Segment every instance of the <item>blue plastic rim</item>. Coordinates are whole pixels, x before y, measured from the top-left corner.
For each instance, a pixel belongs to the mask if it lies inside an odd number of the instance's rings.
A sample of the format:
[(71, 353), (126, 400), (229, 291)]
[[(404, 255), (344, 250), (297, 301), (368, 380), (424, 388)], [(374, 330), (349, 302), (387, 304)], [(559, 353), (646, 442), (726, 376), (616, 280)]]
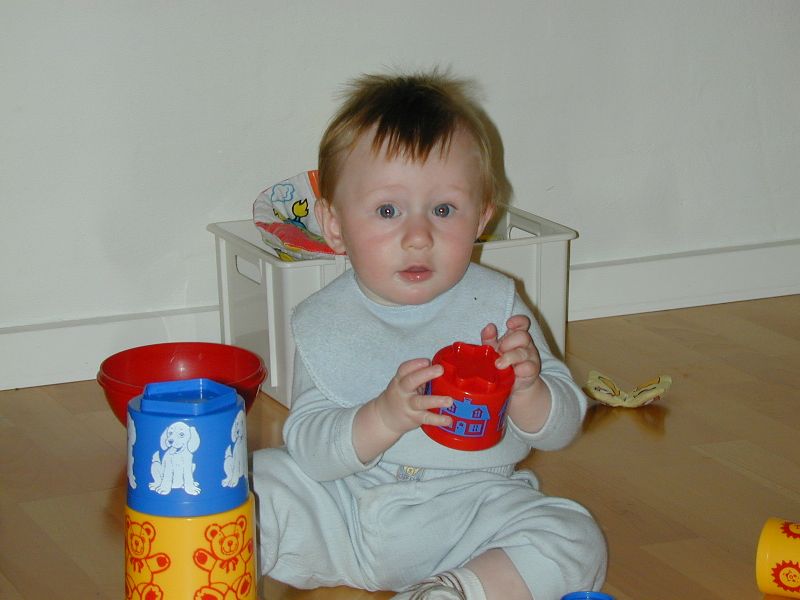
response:
[(171, 415), (176, 416), (191, 416), (208, 415), (231, 408), (236, 404), (237, 394), (235, 389), (208, 379), (193, 379), (147, 384), (141, 397), (140, 408), (142, 413)]
[(144, 393), (128, 402), (128, 442), (127, 499), (129, 507), (139, 512), (158, 516), (173, 517), (202, 516), (230, 511), (246, 502), (249, 491), (245, 408), (244, 401), (233, 388), (208, 379), (196, 379), (153, 383), (145, 385)]
[(562, 597), (561, 600), (616, 600), (613, 596), (600, 592), (586, 591), (576, 592), (570, 593)]

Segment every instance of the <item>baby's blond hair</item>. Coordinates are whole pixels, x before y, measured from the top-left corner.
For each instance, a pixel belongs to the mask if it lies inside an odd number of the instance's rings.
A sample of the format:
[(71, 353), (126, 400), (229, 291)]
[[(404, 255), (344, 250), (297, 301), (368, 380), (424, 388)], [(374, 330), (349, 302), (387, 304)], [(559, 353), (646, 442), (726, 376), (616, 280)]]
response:
[(392, 75), (380, 74), (364, 75), (352, 81), (346, 91), (342, 105), (331, 121), (320, 142), (318, 162), (320, 193), (325, 201), (332, 201), (342, 164), (361, 136), (374, 129), (372, 148), (377, 154), (385, 144), (388, 158), (404, 157), (414, 161), (424, 162), (437, 146), (442, 156), (446, 155), (454, 134), (459, 130), (466, 132), (474, 139), (482, 167), (483, 190), (481, 195), (484, 210), (497, 204), (498, 186), (492, 167), (492, 147), (484, 124), (483, 113), (471, 93), (472, 84), (466, 80), (454, 78), (437, 70), (431, 72), (408, 75)]

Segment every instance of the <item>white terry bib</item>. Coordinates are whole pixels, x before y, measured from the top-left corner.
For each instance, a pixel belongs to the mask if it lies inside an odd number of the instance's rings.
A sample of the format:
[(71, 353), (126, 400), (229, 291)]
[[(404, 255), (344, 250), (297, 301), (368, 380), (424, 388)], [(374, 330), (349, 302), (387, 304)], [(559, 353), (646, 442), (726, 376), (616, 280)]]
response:
[(424, 305), (385, 306), (368, 299), (359, 288), (351, 269), (298, 305), (292, 317), (292, 327), (298, 354), (318, 389), (332, 401), (343, 407), (359, 406), (376, 397), (385, 389), (402, 362), (416, 358), (431, 358), (440, 349), (457, 341), (480, 344), (480, 330), (489, 323), (494, 323), (502, 335), (516, 298), (513, 279), (472, 262), (463, 278), (452, 288)]

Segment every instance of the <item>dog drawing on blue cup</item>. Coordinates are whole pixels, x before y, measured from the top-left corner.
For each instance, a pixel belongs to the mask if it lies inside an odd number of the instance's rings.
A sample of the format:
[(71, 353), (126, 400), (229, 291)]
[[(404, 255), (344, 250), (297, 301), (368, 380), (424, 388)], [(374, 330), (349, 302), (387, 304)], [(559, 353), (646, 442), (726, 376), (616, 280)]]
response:
[(223, 487), (235, 487), (241, 478), (247, 476), (247, 468), (246, 426), (245, 413), (243, 410), (238, 412), (233, 422), (231, 429), (231, 438), (232, 444), (226, 448), (223, 467), (226, 476), (221, 482)]
[(200, 438), (196, 428), (180, 421), (176, 421), (168, 426), (161, 434), (160, 443), (161, 449), (165, 451), (162, 457), (158, 450), (153, 454), (151, 469), (153, 480), (149, 485), (150, 489), (160, 494), (165, 495), (170, 493), (172, 489), (182, 488), (187, 494), (198, 495), (201, 491), (199, 485), (194, 479), (195, 465), (193, 459), (193, 455), (200, 446)]

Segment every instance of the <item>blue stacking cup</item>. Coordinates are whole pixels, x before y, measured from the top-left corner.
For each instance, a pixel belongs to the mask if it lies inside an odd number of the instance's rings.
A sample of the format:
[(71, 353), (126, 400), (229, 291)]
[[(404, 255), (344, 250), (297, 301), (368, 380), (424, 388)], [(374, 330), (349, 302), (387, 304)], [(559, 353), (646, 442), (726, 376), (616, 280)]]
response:
[(128, 404), (127, 419), (128, 442), (127, 505), (137, 511), (153, 515), (172, 517), (204, 516), (229, 511), (245, 503), (249, 492), (245, 411), (244, 402), (235, 389), (207, 379), (195, 379), (147, 384), (143, 394), (132, 399)]
[(604, 593), (591, 591), (581, 591), (577, 592), (573, 592), (563, 596), (560, 600), (615, 600), (613, 596)]

